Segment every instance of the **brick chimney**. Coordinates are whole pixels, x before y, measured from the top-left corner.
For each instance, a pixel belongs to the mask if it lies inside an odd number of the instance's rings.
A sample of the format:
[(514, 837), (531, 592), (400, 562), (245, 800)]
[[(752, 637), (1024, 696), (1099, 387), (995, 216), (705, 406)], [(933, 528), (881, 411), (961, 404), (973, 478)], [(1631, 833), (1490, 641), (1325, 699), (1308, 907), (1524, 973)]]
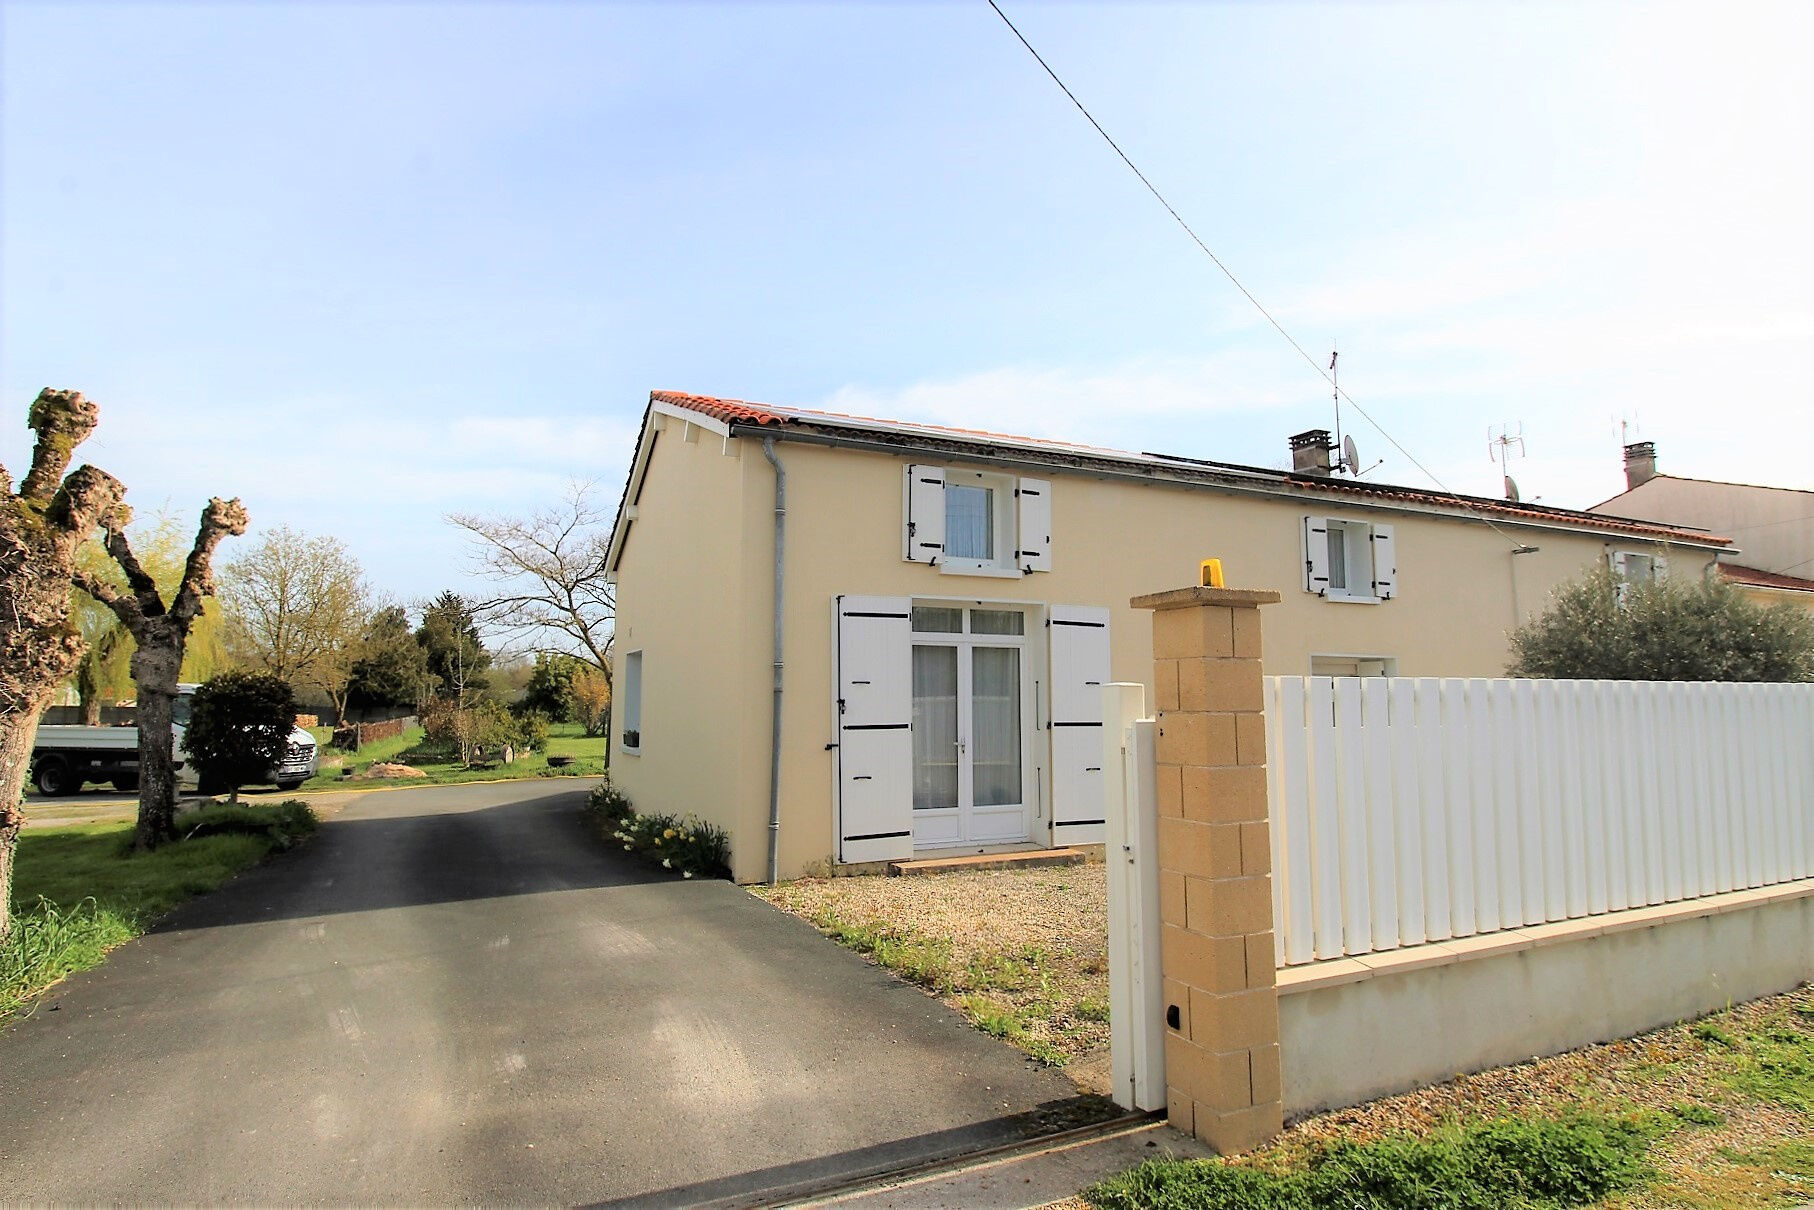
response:
[(1624, 446), (1625, 468), (1628, 490), (1633, 489), (1657, 475), (1655, 444), (1647, 441)]
[(1294, 473), (1328, 476), (1331, 472), (1330, 454), (1333, 448), (1330, 431), (1321, 429), (1313, 429), (1292, 436), (1289, 440), (1292, 456)]

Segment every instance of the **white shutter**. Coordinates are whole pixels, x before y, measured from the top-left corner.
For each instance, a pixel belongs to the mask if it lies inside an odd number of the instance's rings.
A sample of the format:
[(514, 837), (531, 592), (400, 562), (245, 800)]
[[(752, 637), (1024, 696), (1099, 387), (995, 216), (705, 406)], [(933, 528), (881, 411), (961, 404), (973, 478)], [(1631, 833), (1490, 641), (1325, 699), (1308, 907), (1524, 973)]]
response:
[(1303, 520), (1305, 577), (1304, 586), (1306, 591), (1326, 595), (1329, 585), (1329, 569), (1328, 518), (1307, 515)]
[(1051, 609), (1050, 623), (1053, 844), (1057, 845), (1105, 843), (1106, 804), (1103, 762), (1102, 686), (1110, 681), (1109, 610), (1096, 607), (1055, 605)]
[(905, 467), (904, 496), (903, 558), (909, 562), (938, 563), (942, 561), (945, 529), (945, 473), (942, 467), (919, 464), (910, 464)]
[(1383, 600), (1396, 596), (1396, 564), (1394, 526), (1377, 524), (1371, 527), (1370, 537), (1373, 568), (1373, 594)]
[(1052, 524), (1051, 483), (1043, 480), (1023, 478), (1017, 481), (1016, 493), (1018, 512), (1017, 547), (1017, 564), (1026, 573), (1051, 571), (1051, 532)]
[(1661, 553), (1653, 555), (1653, 578), (1659, 582), (1667, 578), (1668, 562), (1666, 556)]
[(912, 697), (910, 599), (845, 595), (837, 598), (838, 642), (836, 719), (837, 733), (839, 860), (848, 863), (904, 859), (912, 856)]

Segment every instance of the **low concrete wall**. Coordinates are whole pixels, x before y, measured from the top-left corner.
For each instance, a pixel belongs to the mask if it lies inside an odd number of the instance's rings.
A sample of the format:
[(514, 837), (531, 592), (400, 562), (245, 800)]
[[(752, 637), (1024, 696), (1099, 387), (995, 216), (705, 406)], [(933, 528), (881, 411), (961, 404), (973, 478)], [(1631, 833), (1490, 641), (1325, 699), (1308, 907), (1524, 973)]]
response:
[(1461, 1074), (1638, 1033), (1796, 986), (1814, 977), (1814, 879), (1781, 886), (1305, 966), (1278, 972), (1284, 1111), (1288, 1118), (1434, 1084)]

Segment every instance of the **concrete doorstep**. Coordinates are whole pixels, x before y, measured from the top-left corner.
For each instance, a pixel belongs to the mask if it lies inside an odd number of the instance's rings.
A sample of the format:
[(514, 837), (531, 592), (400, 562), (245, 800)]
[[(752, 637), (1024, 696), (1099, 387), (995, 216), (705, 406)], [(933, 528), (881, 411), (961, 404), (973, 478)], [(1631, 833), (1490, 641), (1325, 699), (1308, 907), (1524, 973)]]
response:
[(778, 1206), (856, 1206), (871, 1210), (1026, 1210), (1073, 1198), (1082, 1189), (1153, 1157), (1208, 1158), (1214, 1154), (1207, 1146), (1159, 1121), (1144, 1119), (1093, 1127), (1001, 1148), (912, 1173), (878, 1177), (844, 1190), (824, 1192), (804, 1199), (769, 1203)]

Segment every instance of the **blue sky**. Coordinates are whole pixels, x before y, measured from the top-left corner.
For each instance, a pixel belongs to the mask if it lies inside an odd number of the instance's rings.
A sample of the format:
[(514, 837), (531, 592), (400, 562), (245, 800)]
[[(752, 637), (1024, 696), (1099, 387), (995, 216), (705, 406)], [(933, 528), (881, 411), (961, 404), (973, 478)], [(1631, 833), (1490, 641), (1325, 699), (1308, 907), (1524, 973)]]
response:
[[(1331, 421), (1327, 387), (1193, 248), (983, 4), (41, 4), (7, 1), (0, 89), (0, 396), (18, 417), (40, 386), (78, 387), (102, 405), (102, 429), (83, 454), (124, 478), (138, 508), (195, 514), (209, 494), (240, 494), (258, 526), (282, 523), (346, 540), (378, 586), (406, 599), (469, 583), (446, 511), (529, 511), (581, 476), (615, 499), (648, 389), (660, 387), (1280, 465), (1288, 433)], [(1814, 7), (1789, 4), (1040, 4), (1003, 0), (1025, 33), (1247, 286), (1318, 356), (1340, 343), (1344, 386), (1422, 463), (1454, 489), (1496, 493), (1487, 426), (1522, 421), (1528, 456), (1513, 468), (1528, 498), (1581, 507), (1620, 489), (1618, 419), (1633, 419), (1672, 473), (1808, 486), (1814, 400)], [(1351, 426), (1378, 480), (1428, 482), (1362, 421)], [(19, 470), (29, 434), (0, 426), (0, 462)]]

